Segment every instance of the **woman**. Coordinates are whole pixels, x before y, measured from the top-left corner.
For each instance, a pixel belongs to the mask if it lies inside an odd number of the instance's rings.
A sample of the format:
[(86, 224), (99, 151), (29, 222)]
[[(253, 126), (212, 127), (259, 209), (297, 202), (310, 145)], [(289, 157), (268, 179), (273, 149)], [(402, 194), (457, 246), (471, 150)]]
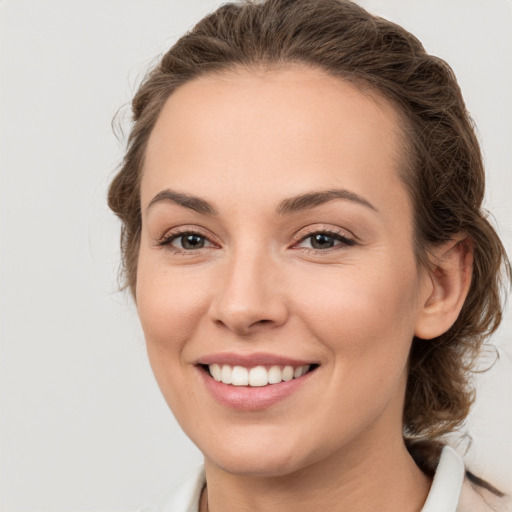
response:
[(509, 269), (503, 245), (481, 212), (485, 180), (480, 150), (453, 73), (445, 62), (427, 54), (416, 39), (399, 26), (372, 16), (351, 2), (335, 0), (268, 0), (262, 3), (227, 4), (205, 18), (166, 53), (142, 84), (133, 101), (134, 122), (124, 163), (109, 190), (109, 205), (123, 222), (122, 247), (126, 282), (136, 301), (154, 374), (169, 405), (185, 432), (204, 454), (204, 468), (175, 498), (165, 497), (150, 510), (230, 512), (242, 510), (461, 511), (504, 509), (505, 496), (467, 471), (454, 451), (435, 440), (464, 422), (473, 399), (468, 373), (485, 337), (495, 330), (501, 319), (500, 295), (501, 269)]

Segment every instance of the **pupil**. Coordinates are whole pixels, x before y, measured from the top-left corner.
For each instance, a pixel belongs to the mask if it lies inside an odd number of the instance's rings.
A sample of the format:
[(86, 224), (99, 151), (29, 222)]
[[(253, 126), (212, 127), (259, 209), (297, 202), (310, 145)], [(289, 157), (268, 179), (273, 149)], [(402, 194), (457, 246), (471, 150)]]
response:
[(321, 249), (330, 248), (334, 246), (334, 239), (331, 237), (327, 235), (321, 234), (317, 234), (313, 236), (312, 242), (312, 246), (316, 249)]
[(203, 237), (196, 235), (185, 235), (181, 237), (181, 240), (183, 248), (188, 249), (196, 249), (203, 248), (204, 246), (204, 241)]

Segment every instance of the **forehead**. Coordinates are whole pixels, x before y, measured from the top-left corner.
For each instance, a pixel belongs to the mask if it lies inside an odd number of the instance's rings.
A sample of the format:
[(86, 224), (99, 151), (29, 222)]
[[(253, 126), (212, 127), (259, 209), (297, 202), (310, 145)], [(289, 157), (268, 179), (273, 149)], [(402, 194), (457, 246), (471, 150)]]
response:
[(354, 85), (315, 68), (295, 64), (273, 69), (242, 68), (227, 72), (203, 76), (182, 85), (167, 99), (148, 142), (142, 184), (143, 201), (166, 185), (176, 189), (195, 187), (195, 192), (209, 194), (213, 180), (222, 178), (229, 185), (243, 190), (245, 185), (259, 186), (263, 182), (272, 183), (272, 192), (282, 185), (287, 187), (288, 195), (300, 194), (305, 189), (343, 186), (350, 189), (374, 188), (377, 193), (385, 177), (399, 185), (400, 139), (399, 116), (390, 103), (375, 94), (359, 89)]

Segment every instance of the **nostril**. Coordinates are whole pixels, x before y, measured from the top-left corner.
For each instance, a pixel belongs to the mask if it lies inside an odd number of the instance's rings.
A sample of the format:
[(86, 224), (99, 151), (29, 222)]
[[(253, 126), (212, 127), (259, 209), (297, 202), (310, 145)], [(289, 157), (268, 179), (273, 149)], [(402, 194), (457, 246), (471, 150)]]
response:
[(263, 319), (253, 323), (252, 325), (265, 324), (271, 323), (272, 321), (267, 319)]

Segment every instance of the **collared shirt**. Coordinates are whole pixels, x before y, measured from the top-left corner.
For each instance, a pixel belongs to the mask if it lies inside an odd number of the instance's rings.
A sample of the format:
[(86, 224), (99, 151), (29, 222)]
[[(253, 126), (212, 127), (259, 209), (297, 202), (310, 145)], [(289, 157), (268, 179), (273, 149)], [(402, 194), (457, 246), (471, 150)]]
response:
[[(477, 492), (473, 485), (465, 477), (465, 471), (464, 464), (460, 456), (449, 446), (445, 446), (442, 451), (430, 491), (421, 512), (490, 512), (495, 510), (501, 512), (509, 512), (504, 508), (493, 504), (492, 509), (485, 496)], [(178, 490), (166, 494), (139, 512), (198, 512), (201, 494), (206, 482), (204, 468), (200, 467), (196, 472), (181, 485)]]

